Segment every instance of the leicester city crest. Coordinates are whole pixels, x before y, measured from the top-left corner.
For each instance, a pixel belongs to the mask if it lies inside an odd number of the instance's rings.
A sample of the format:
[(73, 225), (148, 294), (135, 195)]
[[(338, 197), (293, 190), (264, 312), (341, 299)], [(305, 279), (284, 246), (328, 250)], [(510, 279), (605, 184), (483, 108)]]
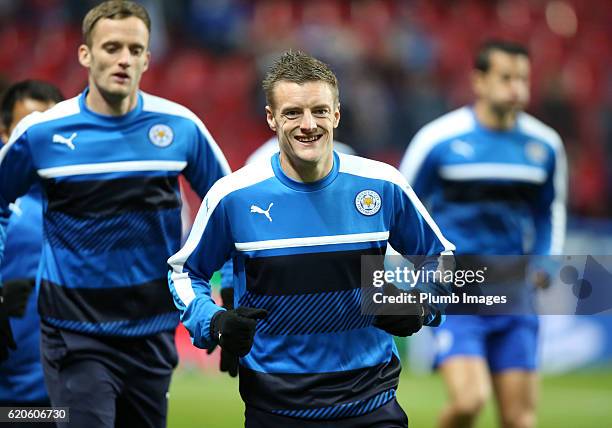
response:
[(172, 142), (174, 137), (172, 129), (168, 126), (163, 124), (156, 124), (150, 128), (149, 133), (149, 138), (152, 144), (159, 147), (165, 147), (169, 146)]
[(528, 141), (525, 146), (525, 153), (527, 158), (532, 162), (537, 164), (541, 164), (545, 163), (548, 157), (547, 152), (543, 144), (536, 141)]
[(380, 210), (381, 204), (381, 197), (376, 191), (372, 190), (365, 190), (358, 193), (355, 199), (355, 205), (358, 211), (364, 215), (369, 216), (376, 214)]

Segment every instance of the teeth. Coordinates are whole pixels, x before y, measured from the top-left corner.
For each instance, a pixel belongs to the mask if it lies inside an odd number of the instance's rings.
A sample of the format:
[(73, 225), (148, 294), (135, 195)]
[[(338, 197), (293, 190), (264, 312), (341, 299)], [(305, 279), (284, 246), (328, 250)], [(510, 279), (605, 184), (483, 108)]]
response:
[(316, 141), (319, 137), (320, 136), (315, 136), (311, 137), (297, 137), (295, 138), (302, 142), (312, 142)]

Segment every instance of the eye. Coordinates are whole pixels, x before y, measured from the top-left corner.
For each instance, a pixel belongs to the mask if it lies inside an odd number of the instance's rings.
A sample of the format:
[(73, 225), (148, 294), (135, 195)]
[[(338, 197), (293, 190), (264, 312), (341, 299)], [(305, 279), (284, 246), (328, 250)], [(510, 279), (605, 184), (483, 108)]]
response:
[(321, 108), (313, 110), (313, 115), (318, 118), (323, 118), (327, 117), (329, 113), (329, 109), (325, 108)]
[(113, 44), (107, 44), (109, 45), (105, 45), (104, 48), (105, 51), (110, 54), (117, 52), (118, 48), (118, 46)]
[(297, 110), (289, 110), (282, 113), (282, 115), (288, 119), (291, 120), (297, 119), (299, 117), (301, 113)]
[(140, 47), (132, 47), (130, 50), (132, 55), (135, 56), (139, 56), (144, 52), (144, 48)]

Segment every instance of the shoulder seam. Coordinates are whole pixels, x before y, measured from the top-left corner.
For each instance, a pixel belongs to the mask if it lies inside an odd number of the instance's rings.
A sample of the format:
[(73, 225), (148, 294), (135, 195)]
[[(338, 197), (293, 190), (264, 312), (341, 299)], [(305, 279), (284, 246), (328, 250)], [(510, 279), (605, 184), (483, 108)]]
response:
[(274, 173), (271, 166), (267, 169), (260, 169), (260, 164), (257, 163), (246, 166), (237, 171), (218, 180), (211, 188), (203, 199), (199, 210), (193, 224), (191, 233), (183, 246), (178, 252), (168, 259), (168, 264), (172, 265), (177, 272), (182, 274), (184, 264), (191, 255), (198, 245), (212, 215), (225, 198), (234, 192), (254, 185), (274, 176)]
[[(147, 112), (165, 114), (172, 116), (181, 117), (191, 121), (205, 137), (212, 151), (226, 174), (230, 173), (231, 169), (222, 151), (204, 123), (196, 114), (186, 107), (176, 102), (140, 91), (143, 97), (143, 112)], [(154, 106), (150, 103), (157, 103), (159, 108), (153, 108)]]
[(24, 118), (18, 123), (10, 137), (9, 141), (0, 149), (0, 164), (10, 148), (26, 131), (35, 126), (45, 123), (66, 118), (78, 114), (80, 110), (78, 99), (81, 95), (62, 101), (47, 111), (41, 112), (35, 111)]
[(562, 140), (559, 134), (554, 129), (528, 113), (522, 112), (518, 119), (519, 127), (523, 132), (531, 137), (537, 138), (551, 147), (556, 150), (562, 144)]
[[(427, 124), (417, 132), (409, 144), (407, 148), (400, 164), (400, 171), (405, 176), (409, 183), (413, 182), (418, 171), (429, 155), (438, 145), (454, 138), (459, 138), (474, 129), (474, 121), (469, 111), (469, 107), (461, 107), (442, 116)], [(446, 126), (455, 122), (459, 123), (452, 126)]]

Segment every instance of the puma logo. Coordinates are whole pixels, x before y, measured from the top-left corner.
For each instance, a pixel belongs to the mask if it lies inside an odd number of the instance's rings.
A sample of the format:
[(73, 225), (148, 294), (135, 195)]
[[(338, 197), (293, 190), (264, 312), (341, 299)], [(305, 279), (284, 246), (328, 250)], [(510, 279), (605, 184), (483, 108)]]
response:
[(471, 158), (474, 154), (474, 149), (468, 142), (461, 140), (457, 139), (451, 142), (451, 149), (456, 153), (466, 158)]
[(15, 203), (10, 203), (8, 207), (16, 216), (22, 216), (23, 212), (19, 205), (19, 200), (20, 202), (19, 198)]
[(257, 213), (262, 214), (266, 216), (271, 223), (272, 219), (270, 215), (270, 210), (274, 203), (270, 203), (267, 210), (263, 210), (263, 209), (253, 204), (250, 208), (250, 212), (253, 213)]
[(75, 146), (73, 142), (73, 140), (77, 137), (77, 133), (76, 132), (71, 135), (71, 136), (67, 138), (63, 136), (58, 134), (54, 134), (52, 139), (53, 143), (57, 143), (66, 145), (68, 147), (72, 150), (75, 150)]

